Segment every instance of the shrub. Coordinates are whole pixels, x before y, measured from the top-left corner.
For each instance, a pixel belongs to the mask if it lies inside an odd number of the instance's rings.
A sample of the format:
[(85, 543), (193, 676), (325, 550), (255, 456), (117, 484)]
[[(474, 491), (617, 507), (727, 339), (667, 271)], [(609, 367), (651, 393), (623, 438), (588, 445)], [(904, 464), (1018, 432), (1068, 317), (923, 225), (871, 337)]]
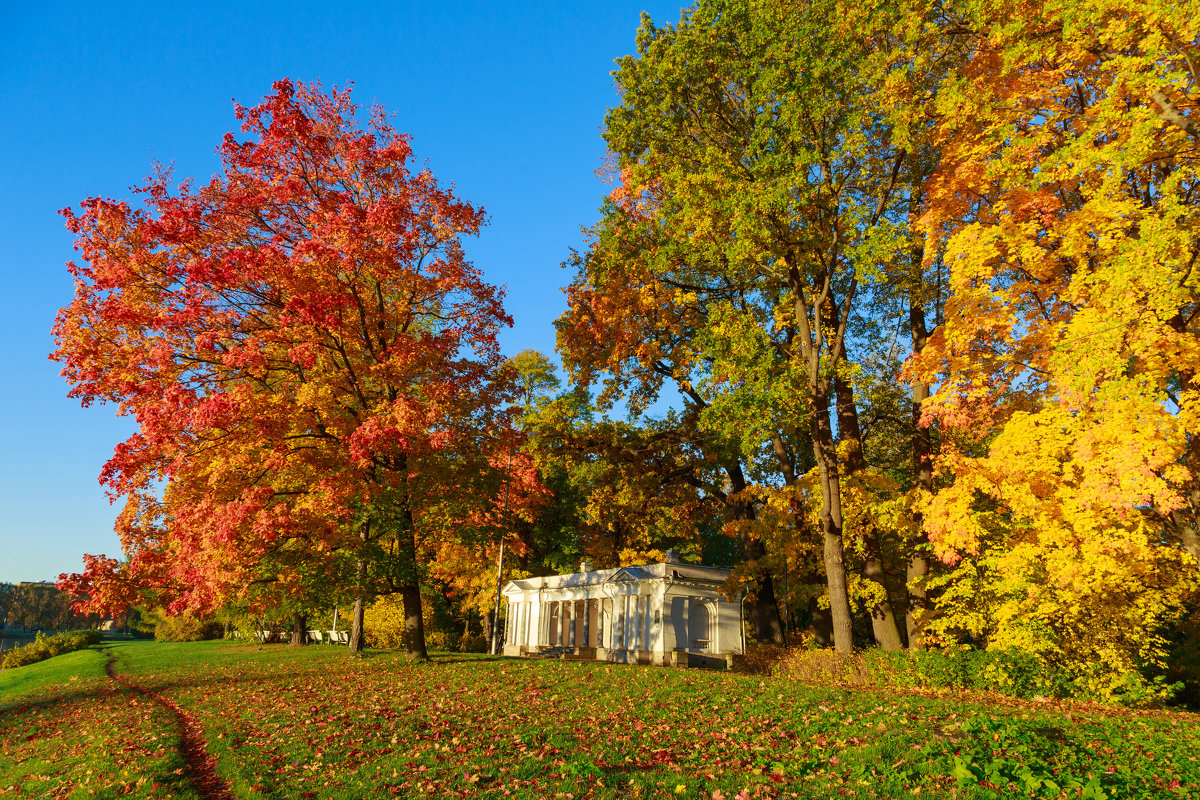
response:
[(11, 649), (6, 653), (1, 667), (7, 669), (14, 668), (41, 661), (52, 656), (44, 642), (43, 634), (38, 633), (34, 642)]
[(809, 650), (805, 649), (793, 649), (784, 654), (771, 669), (771, 673), (787, 678), (820, 684), (855, 686), (864, 686), (874, 683), (863, 652), (844, 654), (832, 649)]
[(461, 651), (468, 653), (487, 653), (490, 647), (490, 635), (477, 634), (465, 637), (461, 641)]
[(369, 647), (384, 649), (405, 649), (405, 633), (403, 603), (398, 597), (387, 596), (379, 598), (364, 610), (364, 636)]
[(1033, 654), (1013, 649), (999, 650), (980, 650), (967, 647), (952, 647), (922, 651), (889, 652), (873, 649), (846, 655), (829, 649), (811, 650), (793, 649), (776, 656), (781, 647), (759, 645), (748, 649), (746, 660), (749, 667), (783, 677), (820, 684), (999, 692), (1006, 695), (1029, 699), (1040, 695), (1112, 703), (1135, 707), (1159, 705), (1170, 700), (1181, 685), (1170, 683), (1161, 677), (1148, 679), (1137, 673), (1125, 673), (1118, 681), (1102, 680), (1091, 673), (1074, 674), (1063, 668), (1040, 659)]
[(47, 637), (41, 632), (37, 633), (34, 641), (26, 645), (9, 650), (0, 664), (0, 669), (8, 669), (38, 662), (64, 653), (86, 648), (101, 641), (102, 637), (99, 631), (87, 630), (59, 634)]
[[(364, 610), (365, 637), (368, 646), (381, 649), (406, 650), (405, 629), (405, 616), (403, 602), (399, 596), (386, 596), (378, 599)], [(429, 651), (457, 652), (465, 650), (468, 646), (481, 648), (470, 652), (486, 652), (488, 644), (487, 637), (470, 637), (465, 640), (460, 631), (437, 626), (432, 602), (427, 601), (424, 608), (425, 643)]]
[(1191, 709), (1200, 710), (1200, 603), (1197, 603), (1189, 614), (1181, 618), (1165, 636), (1171, 645), (1162, 675), (1165, 680), (1182, 683), (1182, 688), (1173, 701)]
[(733, 662), (733, 671), (754, 674), (772, 674), (779, 663), (789, 652), (785, 647), (771, 643), (753, 642), (747, 644), (743, 653), (735, 655)]
[[(440, 630), (426, 630), (425, 635), (427, 649), (432, 651), (449, 652), (459, 652), (461, 644), (461, 635), (457, 635)], [(395, 649), (405, 648), (402, 637), (399, 643)]]
[(173, 642), (185, 642), (221, 638), (223, 634), (223, 628), (221, 624), (213, 621), (204, 621), (189, 615), (182, 615), (173, 617), (165, 617), (155, 626), (155, 639), (160, 641)]

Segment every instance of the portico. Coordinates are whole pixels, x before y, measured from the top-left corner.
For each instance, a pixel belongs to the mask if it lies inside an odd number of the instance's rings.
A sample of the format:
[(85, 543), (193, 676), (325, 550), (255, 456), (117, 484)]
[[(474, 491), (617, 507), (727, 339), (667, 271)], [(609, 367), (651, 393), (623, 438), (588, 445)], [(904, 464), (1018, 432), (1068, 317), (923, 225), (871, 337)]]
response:
[(508, 603), (503, 654), (514, 656), (550, 651), (578, 658), (664, 665), (688, 661), (681, 653), (717, 659), (742, 650), (740, 603), (725, 600), (719, 590), (731, 573), (726, 569), (681, 563), (672, 551), (665, 562), (595, 571), (585, 562), (578, 573), (510, 581), (502, 592)]

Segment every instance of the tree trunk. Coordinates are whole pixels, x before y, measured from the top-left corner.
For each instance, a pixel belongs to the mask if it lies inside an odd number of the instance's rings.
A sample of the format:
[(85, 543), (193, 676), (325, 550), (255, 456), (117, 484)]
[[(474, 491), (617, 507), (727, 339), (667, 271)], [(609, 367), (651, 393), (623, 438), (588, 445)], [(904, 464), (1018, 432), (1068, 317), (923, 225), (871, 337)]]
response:
[(405, 585), (399, 590), (403, 602), (405, 619), (405, 637), (408, 661), (428, 661), (423, 625), (422, 604), (419, 587), (412, 585)]
[[(754, 638), (759, 641), (783, 644), (783, 631), (772, 580), (769, 572), (764, 571), (759, 575), (758, 587), (753, 597), (746, 602)], [(743, 533), (741, 537), (742, 555), (744, 560), (753, 564), (766, 556), (766, 550), (760, 538), (749, 533)], [(724, 465), (730, 481), (731, 494), (738, 494), (746, 489), (746, 482), (739, 462), (735, 460)], [(732, 508), (734, 519), (750, 521), (755, 519), (754, 507), (749, 501), (734, 501)]]
[(348, 646), (351, 653), (361, 653), (365, 648), (364, 617), (365, 613), (364, 599), (366, 576), (366, 561), (360, 557), (356, 563), (356, 582), (351, 631), (349, 638)]
[[(1200, 565), (1200, 432), (1191, 431), (1188, 435), (1188, 444), (1185, 453), (1184, 462), (1189, 474), (1189, 480), (1183, 493), (1188, 506), (1171, 516), (1181, 518), (1182, 524), (1176, 527), (1183, 547)], [(1190, 370), (1180, 370), (1180, 384), (1185, 390), (1200, 391), (1200, 373)], [(1171, 325), (1182, 333), (1187, 329), (1182, 323), (1182, 316), (1177, 316), (1178, 323), (1173, 319)]]
[(419, 660), (424, 661), (428, 660), (423, 621), (423, 608), (417, 566), (416, 524), (411, 508), (405, 503), (404, 514), (407, 525), (405, 530), (401, 531), (398, 538), (404, 560), (404, 581), (400, 585), (400, 593), (404, 608), (406, 649), (409, 661)]
[(293, 614), (293, 623), (290, 642), (291, 645), (296, 646), (305, 645), (307, 636), (307, 616), (301, 612), (297, 612)]
[[(769, 572), (763, 572), (759, 577), (757, 592), (753, 600), (748, 600), (747, 605), (754, 635), (758, 641), (784, 644), (783, 632), (778, 603), (774, 591), (772, 578)], [(765, 557), (766, 552), (761, 540), (756, 537), (747, 537), (743, 545), (743, 557), (748, 561), (755, 562)]]
[(824, 392), (813, 391), (814, 405), (811, 430), (814, 455), (818, 464), (822, 494), (821, 522), (823, 545), (823, 554), (828, 589), (834, 646), (839, 652), (850, 653), (854, 650), (853, 634), (842, 538), (843, 520), (838, 463), (829, 415), (828, 402)]
[[(907, 636), (910, 649), (921, 650), (924, 646), (924, 631), (928, 621), (929, 605), (925, 584), (930, 569), (925, 549), (929, 541), (923, 529), (923, 514), (914, 510), (913, 520), (917, 535), (907, 566), (908, 606), (906, 617)], [(913, 429), (912, 454), (912, 469), (915, 488), (927, 492), (932, 492), (931, 440), (929, 429), (920, 425), (922, 403), (929, 395), (929, 386), (915, 379), (911, 385), (911, 417)], [(909, 307), (913, 354), (920, 353), (926, 344), (927, 334), (924, 312), (920, 305), (913, 304)]]
[[(875, 641), (885, 651), (898, 651), (903, 648), (882, 558), (882, 548), (878, 531), (871, 527), (862, 531), (859, 537), (863, 552), (863, 565), (862, 576), (882, 587), (884, 599), (871, 608), (869, 614)], [(845, 463), (847, 477), (865, 468), (866, 464), (862, 449), (861, 429), (858, 420), (852, 385), (840, 377), (836, 377), (834, 383), (839, 436), (846, 447)]]
[(832, 616), (830, 610), (820, 606), (818, 598), (813, 597), (809, 603), (809, 608), (812, 619), (812, 628), (815, 641), (820, 647), (827, 647), (832, 645)]

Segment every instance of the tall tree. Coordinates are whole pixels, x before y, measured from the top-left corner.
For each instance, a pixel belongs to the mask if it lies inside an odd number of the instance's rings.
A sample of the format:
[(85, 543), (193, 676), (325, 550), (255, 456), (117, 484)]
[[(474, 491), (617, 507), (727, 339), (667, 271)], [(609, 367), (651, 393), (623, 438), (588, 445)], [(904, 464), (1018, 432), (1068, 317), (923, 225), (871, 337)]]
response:
[[(75, 298), (56, 321), (57, 352), (73, 396), (86, 403), (109, 400), (136, 419), (139, 431), (118, 447), (101, 476), (112, 494), (127, 501), (120, 529), (129, 561), (121, 577), (168, 592), (174, 609), (206, 610), (251, 578), (266, 554), (288, 541), (316, 561), (335, 551), (352, 551), (359, 559), (357, 589), (369, 593), (373, 572), (381, 572), (406, 602), (411, 656), (424, 657), (417, 541), (426, 509), (456, 491), (460, 463), (476, 464), (509, 425), (501, 406), (511, 393), (496, 342), (497, 331), (510, 323), (497, 290), (464, 257), (459, 238), (477, 232), (483, 213), (439, 186), (429, 170), (412, 171), (409, 138), (393, 130), (380, 109), (361, 128), (348, 89), (329, 92), (284, 80), (256, 107), (235, 106), (246, 139), (228, 133), (219, 149), (223, 171), (199, 189), (186, 182), (174, 190), (161, 170), (137, 191), (145, 207), (97, 198), (85, 200), (80, 211), (64, 210), (84, 263), (68, 265), (76, 281)], [(81, 578), (93, 598), (104, 600), (114, 569)]]
[(985, 579), (992, 601), (985, 613), (961, 607), (956, 623), (995, 644), (1031, 649), (1100, 681), (1121, 681), (1122, 673), (1162, 659), (1161, 625), (1176, 614), (1198, 575), (1197, 514), (1200, 510), (1200, 282), (1197, 208), (1200, 198), (1197, 58), (1200, 53), (1200, 6), (1192, 4), (1033, 1), (1019, 15), (999, 2), (962, 2), (943, 35), (969, 42), (970, 54), (944, 83), (935, 103), (942, 164), (929, 185), (922, 227), (930, 254), (943, 250), (952, 270), (945, 319), (909, 368), (916, 381), (938, 387), (925, 405), (925, 424), (938, 424), (955, 439), (936, 462), (947, 487), (925, 486), (924, 525), (944, 560), (966, 559), (961, 581)]
[[(846, 473), (835, 435), (835, 381), (849, 374), (848, 327), (860, 291), (906, 244), (902, 215), (911, 173), (904, 171), (908, 142), (872, 97), (890, 28), (902, 21), (892, 6), (820, 2), (784, 4), (755, 0), (713, 0), (684, 13), (678, 24), (658, 28), (646, 17), (638, 34), (638, 54), (620, 60), (616, 78), (623, 100), (606, 119), (606, 138), (622, 177), (571, 294), (571, 310), (560, 327), (561, 344), (618, 375), (614, 385), (627, 387), (637, 374), (643, 394), (671, 379), (703, 416), (702, 423), (744, 453), (765, 447), (777, 458), (776, 481), (795, 484), (799, 432), (818, 472), (822, 550), (835, 642), (843, 652), (853, 647), (844, 537), (843, 481)], [(741, 457), (727, 462), (731, 497), (742, 498), (734, 516), (750, 522), (754, 514)], [(761, 540), (754, 536), (748, 557), (761, 552)], [(743, 413), (725, 413), (737, 401)]]

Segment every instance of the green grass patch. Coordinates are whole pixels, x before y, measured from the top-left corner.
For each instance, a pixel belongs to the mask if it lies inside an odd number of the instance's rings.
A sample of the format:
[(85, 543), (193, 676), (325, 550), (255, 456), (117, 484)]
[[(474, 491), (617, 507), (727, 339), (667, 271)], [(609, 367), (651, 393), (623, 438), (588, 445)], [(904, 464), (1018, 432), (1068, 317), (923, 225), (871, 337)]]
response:
[[(1200, 717), (1187, 713), (1069, 710), (1016, 701), (983, 702), (957, 697), (809, 686), (780, 678), (577, 662), (539, 662), (466, 655), (438, 656), (432, 664), (408, 665), (401, 654), (377, 653), (355, 659), (342, 648), (194, 643), (128, 643), (112, 647), (120, 671), (193, 713), (205, 729), (209, 749), (236, 798), (468, 797), (674, 797), (707, 798), (803, 797), (1110, 798), (1183, 797), (1200, 795)], [(9, 731), (58, 727), (61, 745), (88, 749), (75, 724), (63, 720), (66, 704), (13, 706), (0, 685), (0, 736), (24, 758), (28, 745)], [(148, 731), (164, 721), (123, 694), (100, 695), (101, 687), (89, 685), (85, 717)], [(138, 755), (149, 776), (163, 774), (151, 751)], [(91, 770), (100, 770), (104, 757), (89, 749)], [(0, 787), (19, 783), (2, 766)], [(67, 690), (26, 688), (24, 697)]]
[(118, 685), (104, 673), (109, 647), (75, 651), (17, 669), (0, 670), (0, 794), (37, 798), (99, 797), (104, 798), (197, 797), (183, 776), (184, 763), (179, 753), (179, 739), (172, 715), (162, 707)]
[(107, 657), (101, 650), (86, 649), (70, 652), (25, 668), (0, 670), (0, 708), (6, 707), (9, 703), (42, 690), (51, 689), (80, 679), (104, 677)]

